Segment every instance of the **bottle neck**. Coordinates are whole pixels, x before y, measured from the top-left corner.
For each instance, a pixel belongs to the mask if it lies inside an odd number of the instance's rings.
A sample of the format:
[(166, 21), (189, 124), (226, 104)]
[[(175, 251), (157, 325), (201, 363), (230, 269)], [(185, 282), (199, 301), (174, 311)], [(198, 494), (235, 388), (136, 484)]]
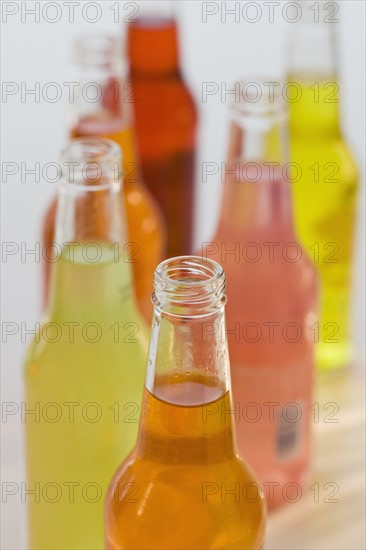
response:
[(229, 411), (231, 403), (229, 361), (225, 330), (224, 294), (225, 278), (222, 268), (216, 263), (193, 257), (182, 257), (162, 262), (155, 275), (154, 309), (146, 381), (146, 391), (137, 452), (152, 454), (161, 452), (161, 440), (163, 436), (166, 454), (172, 461), (176, 455), (181, 460), (193, 460), (196, 455), (205, 460), (211, 455), (219, 459), (234, 455), (234, 444), (230, 413), (221, 415), (219, 404), (225, 404)]
[(268, 106), (245, 109), (235, 108), (230, 133), (227, 161), (222, 177), (224, 184), (224, 193), (220, 224), (220, 231), (235, 231), (239, 230), (252, 231), (264, 231), (293, 233), (293, 226), (291, 196), (291, 176), (289, 166), (287, 119), (286, 112), (281, 110), (280, 105)]
[(145, 7), (139, 14), (137, 22), (130, 24), (128, 28), (128, 36), (127, 41), (131, 75), (136, 76), (141, 75), (152, 78), (171, 74), (175, 74), (179, 72), (179, 51), (178, 30), (172, 7), (173, 2), (164, 2), (165, 8), (158, 10), (159, 3), (155, 4), (155, 10), (148, 9), (149, 2), (144, 2)]
[(121, 50), (122, 46), (114, 39), (104, 35), (86, 36), (78, 41), (75, 47), (76, 68), (75, 68), (78, 85), (75, 89), (75, 100), (72, 113), (72, 137), (95, 136), (107, 136), (112, 138), (131, 127), (131, 105), (129, 99), (133, 98), (133, 90), (128, 88), (127, 79), (127, 72)]
[[(231, 176), (225, 185), (219, 228), (219, 233), (235, 233), (241, 231), (245, 231), (247, 235), (254, 233), (259, 237), (260, 233), (267, 236), (270, 231), (272, 236), (276, 235), (281, 239), (281, 235), (294, 238), (294, 230), (291, 195), (291, 183), (288, 176), (289, 171), (281, 166), (277, 167), (272, 164), (258, 165), (251, 171), (251, 166), (242, 165), (238, 161), (233, 171), (241, 172), (245, 176)], [(258, 179), (260, 171), (263, 176)]]
[(335, 25), (331, 23), (305, 23), (295, 27), (290, 35), (288, 72), (290, 125), (292, 135), (310, 135), (312, 140), (332, 135), (339, 134), (339, 93), (337, 55), (337, 38)]
[(131, 294), (131, 279), (125, 243), (127, 239), (124, 224), (123, 203), (121, 197), (121, 174), (116, 171), (116, 164), (121, 164), (120, 148), (113, 141), (90, 138), (70, 141), (64, 151), (61, 166), (63, 179), (59, 191), (57, 205), (56, 226), (53, 264), (53, 279), (51, 287), (50, 306), (53, 317), (73, 313), (102, 312), (106, 305), (115, 309), (120, 307), (121, 301), (128, 300)]

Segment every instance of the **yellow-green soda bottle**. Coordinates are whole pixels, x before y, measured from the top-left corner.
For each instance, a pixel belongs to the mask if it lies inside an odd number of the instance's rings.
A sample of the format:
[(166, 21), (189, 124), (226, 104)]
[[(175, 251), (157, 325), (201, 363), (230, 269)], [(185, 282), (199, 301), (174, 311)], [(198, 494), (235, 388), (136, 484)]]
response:
[(27, 494), (29, 541), (30, 548), (53, 550), (100, 549), (104, 548), (103, 503), (110, 479), (120, 462), (132, 449), (136, 440), (144, 381), (148, 339), (144, 323), (135, 305), (129, 264), (131, 248), (126, 240), (121, 195), (121, 150), (115, 142), (102, 139), (87, 138), (71, 140), (63, 151), (61, 159), (62, 180), (59, 191), (55, 243), (47, 245), (46, 255), (54, 261), (48, 313), (29, 350), (25, 368), (25, 420), (27, 471), (26, 489), (34, 492)]
[(357, 199), (358, 176), (356, 164), (342, 134), (340, 125), (339, 84), (337, 73), (336, 36), (339, 20), (338, 5), (334, 2), (300, 2), (302, 17), (300, 21), (292, 26), (291, 37), (289, 43), (289, 69), (286, 93), (289, 100), (291, 152), (294, 173), (293, 198), (297, 233), (308, 253), (314, 260), (318, 268), (321, 286), (321, 299), (319, 323), (313, 326), (316, 343), (316, 360), (319, 370), (325, 372), (334, 372), (347, 366), (352, 360), (352, 344), (350, 330), (350, 308), (353, 248)]

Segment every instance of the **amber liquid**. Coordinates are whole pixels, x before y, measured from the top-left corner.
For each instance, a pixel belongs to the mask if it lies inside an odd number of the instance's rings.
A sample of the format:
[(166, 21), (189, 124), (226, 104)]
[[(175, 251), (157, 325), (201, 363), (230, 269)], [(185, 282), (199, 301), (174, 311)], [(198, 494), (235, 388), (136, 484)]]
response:
[(128, 40), (130, 59), (130, 80), (136, 91), (136, 100), (133, 104), (134, 110), (137, 143), (144, 181), (161, 206), (168, 228), (167, 257), (189, 254), (192, 250), (194, 191), (195, 150), (197, 119), (196, 107), (188, 89), (180, 73), (178, 62), (177, 28), (174, 20), (156, 19), (141, 19), (139, 23), (129, 25)]
[[(71, 134), (72, 138), (95, 136), (105, 137), (116, 142), (121, 146), (123, 157), (123, 172), (124, 176), (123, 187), (124, 211), (126, 212), (128, 236), (129, 260), (132, 269), (135, 294), (138, 306), (145, 319), (150, 323), (152, 312), (151, 296), (153, 275), (156, 265), (162, 260), (165, 241), (165, 236), (161, 215), (152, 198), (140, 180), (139, 169), (135, 159), (133, 137), (131, 127), (124, 127), (123, 121), (105, 111), (91, 117), (86, 117), (80, 120), (78, 126), (73, 129)], [(46, 216), (43, 233), (44, 244), (54, 241), (54, 233), (56, 209), (56, 201), (51, 206)], [(45, 274), (45, 302), (47, 301), (51, 263), (45, 262), (44, 266)]]
[(118, 471), (107, 494), (106, 509), (106, 547), (113, 550), (132, 549), (259, 549), (263, 543), (264, 533), (264, 509), (262, 493), (251, 471), (236, 454), (233, 442), (231, 415), (223, 412), (230, 410), (231, 399), (229, 393), (218, 386), (215, 378), (201, 375), (179, 375), (156, 377), (154, 394), (145, 389), (143, 414), (137, 447)]

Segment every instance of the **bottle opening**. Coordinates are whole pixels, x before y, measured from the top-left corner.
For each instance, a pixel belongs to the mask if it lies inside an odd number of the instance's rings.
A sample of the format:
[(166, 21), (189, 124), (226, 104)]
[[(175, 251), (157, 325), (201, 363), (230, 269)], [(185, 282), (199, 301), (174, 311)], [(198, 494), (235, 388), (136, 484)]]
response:
[(134, 23), (149, 27), (161, 26), (162, 27), (170, 25), (174, 22), (175, 14), (175, 8), (173, 0), (157, 0), (159, 1), (150, 0), (148, 1), (140, 2), (136, 3), (136, 12), (133, 19)]
[(277, 119), (286, 117), (286, 105), (284, 91), (284, 86), (283, 82), (271, 78), (253, 77), (254, 78), (238, 81), (235, 85), (235, 95), (233, 105), (234, 112), (240, 115), (255, 116), (271, 116), (276, 115)]
[(154, 274), (154, 283), (153, 304), (159, 309), (167, 309), (173, 313), (170, 308), (176, 306), (178, 314), (182, 308), (192, 308), (191, 314), (209, 313), (213, 310), (223, 306), (226, 301), (225, 291), (226, 285), (226, 279), (224, 271), (221, 265), (214, 261), (194, 256), (183, 256), (166, 260), (159, 265)]
[(91, 67), (109, 67), (113, 64), (117, 64), (121, 58), (121, 53), (122, 47), (119, 41), (115, 37), (105, 34), (92, 33), (84, 35), (75, 42), (75, 61), (79, 64)]
[(85, 186), (85, 190), (92, 191), (97, 191), (114, 187), (118, 190), (121, 184), (122, 166), (122, 153), (118, 144), (112, 140), (89, 137), (91, 138), (81, 138), (70, 140), (61, 153), (61, 164), (62, 178), (64, 183), (80, 186)]
[(168, 29), (175, 25), (175, 21), (173, 18), (152, 14), (146, 14), (146, 15), (138, 19), (133, 25), (137, 28), (143, 29), (145, 31), (156, 31)]

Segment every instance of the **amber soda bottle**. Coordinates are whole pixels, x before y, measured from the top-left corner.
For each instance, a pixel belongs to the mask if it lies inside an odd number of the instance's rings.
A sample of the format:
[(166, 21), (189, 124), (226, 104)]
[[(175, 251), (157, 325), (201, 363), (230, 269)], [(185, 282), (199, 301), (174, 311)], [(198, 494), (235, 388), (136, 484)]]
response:
[(154, 308), (145, 391), (138, 440), (135, 448), (116, 473), (107, 493), (105, 516), (106, 524), (106, 547), (111, 550), (137, 549), (261, 549), (264, 537), (264, 504), (263, 493), (252, 472), (238, 453), (234, 439), (228, 349), (224, 333), (225, 313), (225, 275), (221, 266), (215, 262), (191, 256), (168, 259), (157, 268), (154, 279)]

